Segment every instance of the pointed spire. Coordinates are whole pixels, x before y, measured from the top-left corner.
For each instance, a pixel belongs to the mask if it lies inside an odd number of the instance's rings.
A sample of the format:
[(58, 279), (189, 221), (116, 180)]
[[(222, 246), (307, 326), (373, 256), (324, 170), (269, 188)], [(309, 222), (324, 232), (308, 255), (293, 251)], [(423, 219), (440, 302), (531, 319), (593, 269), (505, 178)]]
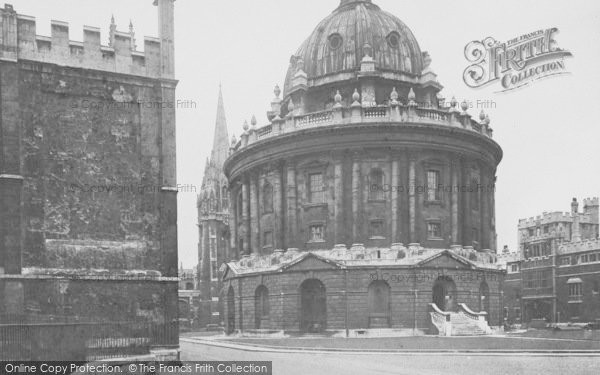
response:
[(111, 17), (111, 22), (109, 28), (109, 39), (108, 43), (109, 47), (114, 47), (115, 35), (117, 28), (115, 21), (114, 14), (112, 14)]
[(134, 27), (131, 19), (130, 18), (129, 29), (131, 48), (132, 51), (136, 51), (137, 49)]
[(219, 92), (217, 110), (212, 151), (211, 156), (211, 160), (215, 167), (221, 170), (229, 152), (230, 139), (228, 133), (222, 89), (221, 85), (219, 85)]

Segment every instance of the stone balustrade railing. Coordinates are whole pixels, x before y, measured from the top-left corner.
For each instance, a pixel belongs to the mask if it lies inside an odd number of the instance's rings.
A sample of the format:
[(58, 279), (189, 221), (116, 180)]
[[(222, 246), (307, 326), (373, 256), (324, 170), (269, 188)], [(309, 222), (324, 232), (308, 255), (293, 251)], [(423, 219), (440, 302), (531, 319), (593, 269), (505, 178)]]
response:
[(253, 143), (272, 137), (309, 128), (362, 123), (392, 123), (400, 126), (404, 123), (413, 123), (439, 125), (467, 129), (491, 138), (494, 130), (489, 126), (489, 118), (484, 118), (479, 122), (473, 119), (469, 113), (462, 112), (455, 108), (445, 109), (426, 108), (409, 105), (395, 104), (366, 107), (355, 104), (349, 107), (335, 107), (329, 110), (305, 114), (300, 114), (294, 111), (289, 114), (284, 118), (274, 117), (271, 124), (257, 128), (254, 124), (251, 128), (246, 126), (240, 140), (235, 142), (230, 149), (232, 153)]

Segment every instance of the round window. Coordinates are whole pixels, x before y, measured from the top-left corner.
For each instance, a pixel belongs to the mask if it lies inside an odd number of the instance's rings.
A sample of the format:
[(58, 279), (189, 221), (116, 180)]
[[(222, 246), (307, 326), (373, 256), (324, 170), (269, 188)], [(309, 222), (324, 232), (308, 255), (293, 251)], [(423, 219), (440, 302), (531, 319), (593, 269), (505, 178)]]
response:
[(342, 36), (336, 33), (329, 36), (329, 44), (330, 48), (334, 50), (340, 48), (342, 45)]
[(400, 37), (398, 33), (394, 32), (393, 32), (389, 34), (387, 38), (388, 44), (393, 48), (398, 48), (400, 44)]

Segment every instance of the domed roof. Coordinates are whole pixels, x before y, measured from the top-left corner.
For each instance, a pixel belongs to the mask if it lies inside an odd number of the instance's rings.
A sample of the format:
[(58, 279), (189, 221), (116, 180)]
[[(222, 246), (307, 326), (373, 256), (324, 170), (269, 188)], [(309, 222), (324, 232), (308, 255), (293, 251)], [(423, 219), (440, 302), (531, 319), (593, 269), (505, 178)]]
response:
[(395, 16), (382, 10), (370, 0), (341, 0), (340, 6), (320, 23), (292, 57), (286, 79), (285, 92), (288, 92), (291, 81), (298, 68), (301, 67), (310, 79), (326, 76), (338, 73), (355, 71), (359, 70), (361, 61), (366, 54), (370, 55), (374, 60), (378, 71), (391, 71), (419, 75), (423, 69), (423, 59), (421, 50), (411, 30), (399, 19)]

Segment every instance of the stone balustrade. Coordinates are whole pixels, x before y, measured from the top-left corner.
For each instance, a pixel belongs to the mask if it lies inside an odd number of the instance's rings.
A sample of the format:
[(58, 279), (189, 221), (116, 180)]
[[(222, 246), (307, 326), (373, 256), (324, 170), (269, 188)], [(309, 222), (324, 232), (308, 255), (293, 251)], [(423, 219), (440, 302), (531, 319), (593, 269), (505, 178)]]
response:
[(231, 153), (256, 142), (279, 135), (316, 127), (336, 126), (350, 124), (387, 123), (401, 125), (407, 123), (427, 124), (460, 128), (473, 131), (492, 139), (493, 131), (489, 124), (488, 117), (479, 122), (473, 119), (469, 113), (461, 112), (455, 108), (440, 109), (419, 107), (412, 105), (393, 104), (385, 105), (364, 107), (356, 103), (349, 107), (338, 106), (330, 110), (301, 114), (293, 111), (284, 118), (275, 116), (270, 124), (258, 128), (253, 125), (250, 129), (246, 126), (240, 140), (231, 145)]

